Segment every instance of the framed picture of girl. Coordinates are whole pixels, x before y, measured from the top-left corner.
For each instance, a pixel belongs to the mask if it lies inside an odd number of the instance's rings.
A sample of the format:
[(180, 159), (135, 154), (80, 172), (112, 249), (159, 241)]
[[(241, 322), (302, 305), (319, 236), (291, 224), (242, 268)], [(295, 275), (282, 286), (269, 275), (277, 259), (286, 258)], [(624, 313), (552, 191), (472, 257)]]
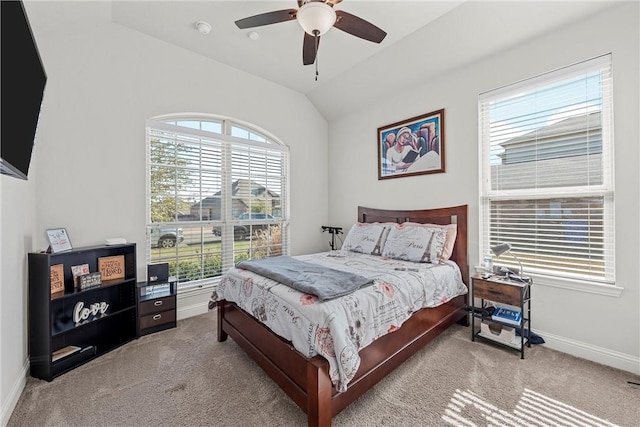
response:
[(391, 124), (378, 128), (377, 134), (378, 154), (378, 180), (393, 178), (445, 172), (444, 127), (444, 108), (422, 115)]

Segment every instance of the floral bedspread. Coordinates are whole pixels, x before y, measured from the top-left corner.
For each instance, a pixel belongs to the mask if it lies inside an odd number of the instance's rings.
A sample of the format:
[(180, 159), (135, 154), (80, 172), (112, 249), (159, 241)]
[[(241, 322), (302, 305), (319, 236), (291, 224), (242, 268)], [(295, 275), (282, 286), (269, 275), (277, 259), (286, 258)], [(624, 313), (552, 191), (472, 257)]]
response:
[(319, 354), (329, 360), (331, 380), (338, 391), (344, 391), (360, 366), (359, 351), (381, 336), (396, 330), (416, 311), (425, 307), (435, 307), (468, 292), (457, 265), (450, 261), (440, 264), (415, 263), (344, 251), (333, 251), (294, 257), (302, 260), (361, 275), (373, 279), (373, 284), (341, 297), (320, 303), (314, 295), (306, 294), (279, 283), (246, 270), (232, 268), (224, 277), (213, 297), (233, 302), (270, 328), (273, 332), (290, 341), (297, 350), (309, 358)]

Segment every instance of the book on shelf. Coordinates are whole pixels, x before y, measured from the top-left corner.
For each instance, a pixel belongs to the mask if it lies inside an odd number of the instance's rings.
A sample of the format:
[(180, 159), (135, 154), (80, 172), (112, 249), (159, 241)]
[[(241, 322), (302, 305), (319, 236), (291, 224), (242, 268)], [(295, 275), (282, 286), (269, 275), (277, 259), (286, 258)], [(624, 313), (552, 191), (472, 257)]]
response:
[(520, 326), (522, 319), (522, 315), (521, 311), (509, 308), (503, 307), (497, 307), (494, 311), (491, 316), (492, 320), (509, 324), (511, 325)]
[(77, 346), (66, 346), (52, 353), (52, 362), (54, 362), (58, 360), (71, 355), (81, 350), (81, 348)]

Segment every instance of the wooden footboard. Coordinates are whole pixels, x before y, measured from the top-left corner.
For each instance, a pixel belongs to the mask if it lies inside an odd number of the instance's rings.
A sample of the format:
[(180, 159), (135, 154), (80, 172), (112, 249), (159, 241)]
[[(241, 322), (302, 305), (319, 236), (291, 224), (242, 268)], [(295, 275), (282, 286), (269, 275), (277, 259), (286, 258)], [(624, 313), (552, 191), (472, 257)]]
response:
[(382, 337), (360, 351), (361, 363), (358, 371), (345, 392), (337, 392), (331, 383), (328, 362), (320, 356), (306, 358), (288, 342), (274, 334), (266, 327), (231, 302), (221, 301), (217, 304), (218, 316), (218, 341), (224, 341), (229, 335), (256, 362), (307, 415), (309, 426), (330, 426), (332, 417), (336, 415), (455, 322), (465, 322), (468, 313), (464, 310), (466, 303), (466, 296), (460, 296), (439, 307), (422, 309), (405, 322), (400, 329)]

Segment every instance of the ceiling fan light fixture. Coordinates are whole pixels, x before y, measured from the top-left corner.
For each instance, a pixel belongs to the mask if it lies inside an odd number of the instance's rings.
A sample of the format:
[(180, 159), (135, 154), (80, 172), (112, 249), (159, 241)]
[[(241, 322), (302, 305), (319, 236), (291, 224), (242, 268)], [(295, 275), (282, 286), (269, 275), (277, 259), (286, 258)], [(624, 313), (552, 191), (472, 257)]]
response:
[(316, 35), (320, 36), (326, 33), (334, 24), (336, 20), (336, 13), (332, 7), (323, 2), (310, 2), (304, 4), (297, 12), (296, 18), (298, 22), (305, 32), (311, 35)]

